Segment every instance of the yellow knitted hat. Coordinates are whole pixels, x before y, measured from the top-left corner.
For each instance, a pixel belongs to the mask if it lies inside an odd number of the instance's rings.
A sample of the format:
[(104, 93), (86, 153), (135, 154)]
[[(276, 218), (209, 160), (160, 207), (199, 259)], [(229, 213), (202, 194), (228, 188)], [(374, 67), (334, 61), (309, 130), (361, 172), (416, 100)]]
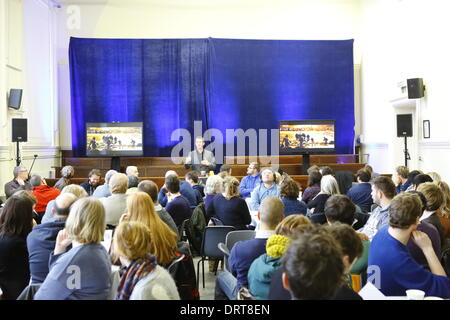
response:
[(285, 236), (281, 235), (273, 235), (268, 238), (268, 239), (266, 243), (266, 252), (269, 257), (274, 258), (280, 258), (286, 252), (289, 242), (290, 244), (291, 239)]

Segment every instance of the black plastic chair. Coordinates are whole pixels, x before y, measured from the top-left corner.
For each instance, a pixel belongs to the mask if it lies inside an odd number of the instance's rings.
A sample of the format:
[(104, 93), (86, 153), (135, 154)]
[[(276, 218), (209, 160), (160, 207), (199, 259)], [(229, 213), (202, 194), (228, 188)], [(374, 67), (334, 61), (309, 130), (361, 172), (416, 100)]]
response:
[(204, 261), (213, 260), (218, 260), (223, 258), (224, 256), (223, 252), (218, 248), (218, 244), (226, 241), (226, 237), (228, 233), (235, 230), (235, 228), (231, 226), (209, 226), (205, 228), (203, 236), (202, 244), (200, 254), (201, 258), (198, 262), (197, 269), (197, 284), (198, 286), (200, 271), (200, 263), (202, 263), (202, 270), (203, 288), (205, 288), (205, 280)]
[(250, 240), (254, 238), (256, 234), (257, 233), (253, 230), (236, 230), (238, 231), (233, 231), (227, 234), (226, 238), (225, 243), (220, 243), (219, 242), (218, 247), (224, 254), (224, 270), (230, 271), (229, 270), (228, 261), (228, 258), (233, 247), (237, 242), (242, 241)]
[(211, 219), (212, 223), (216, 226), (223, 226), (224, 224), (221, 220), (215, 217), (211, 217)]

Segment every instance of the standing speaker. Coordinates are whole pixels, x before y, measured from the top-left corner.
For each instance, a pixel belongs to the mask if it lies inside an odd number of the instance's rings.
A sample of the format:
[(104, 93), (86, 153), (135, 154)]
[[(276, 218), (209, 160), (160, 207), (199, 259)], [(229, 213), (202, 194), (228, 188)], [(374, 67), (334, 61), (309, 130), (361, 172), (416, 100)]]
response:
[(18, 142), (16, 141), (22, 142), (26, 142), (27, 140), (27, 119), (16, 118), (12, 118), (12, 142)]
[(421, 78), (415, 78), (413, 79), (407, 79), (408, 97), (410, 99), (418, 99), (424, 97), (424, 90), (423, 79)]
[(412, 114), (400, 114), (398, 115), (397, 116), (397, 137), (411, 137), (413, 136), (412, 125)]

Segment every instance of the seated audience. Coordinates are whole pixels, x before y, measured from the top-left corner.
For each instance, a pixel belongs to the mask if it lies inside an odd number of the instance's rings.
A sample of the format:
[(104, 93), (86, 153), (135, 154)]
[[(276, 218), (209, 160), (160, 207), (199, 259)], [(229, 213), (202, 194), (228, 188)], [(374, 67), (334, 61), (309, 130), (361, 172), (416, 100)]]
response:
[(182, 223), (185, 219), (189, 219), (192, 213), (191, 207), (189, 202), (180, 192), (180, 182), (177, 176), (173, 175), (170, 175), (165, 178), (165, 186), (167, 193), (168, 202), (165, 208), (170, 215), (173, 219), (178, 228)]
[(101, 198), (99, 199), (103, 205), (105, 210), (105, 214), (106, 224), (112, 226), (117, 226), (120, 218), (122, 214), (126, 212), (126, 202), (127, 196), (126, 192), (128, 188), (128, 179), (126, 175), (122, 173), (116, 173), (111, 177), (109, 185), (110, 191), (112, 195), (106, 198)]
[[(398, 194), (392, 201), (390, 208), (389, 226), (379, 231), (372, 240), (369, 255), (369, 267), (375, 274), (368, 274), (370, 279), (381, 291), (386, 296), (404, 296), (407, 289), (416, 289), (424, 291), (426, 296), (436, 296), (444, 298), (450, 298), (450, 281), (440, 263), (433, 249), (431, 241), (425, 233), (416, 230), (421, 212), (421, 204), (420, 199), (417, 195), (406, 193)], [(429, 265), (431, 272), (416, 263), (407, 250), (406, 244), (411, 237), (423, 251)]]
[(180, 299), (176, 285), (168, 271), (159, 265), (156, 257), (150, 253), (154, 246), (151, 232), (145, 224), (137, 221), (121, 222), (115, 231), (114, 238), (114, 253), (116, 257), (126, 269), (120, 280), (116, 295), (116, 300), (178, 300)]
[(413, 170), (408, 174), (408, 178), (407, 182), (409, 185), (407, 189), (404, 191), (409, 191), (414, 190), (414, 180), (417, 175), (422, 174), (422, 172), (418, 170)]
[(372, 180), (380, 176), (380, 175), (381, 174), (374, 172), (372, 166), (371, 166), (368, 164), (366, 164), (363, 169), (367, 171), (370, 175), (371, 179), (369, 180)]
[(334, 172), (333, 169), (332, 169), (328, 166), (321, 166), (319, 170), (322, 176), (329, 175), (330, 175), (334, 176)]
[(436, 172), (428, 172), (426, 175), (430, 176), (433, 181), (433, 182), (437, 184), (437, 183), (442, 181), (441, 176)]
[(256, 162), (251, 162), (248, 167), (247, 170), (247, 176), (243, 177), (240, 184), (239, 188), (239, 192), (242, 196), (244, 198), (249, 198), (251, 197), (251, 193), (257, 185), (259, 185), (261, 179), (260, 176), (260, 165)]
[(292, 178), (285, 172), (283, 170), (281, 167), (282, 166), (279, 166), (277, 172), (280, 175), (279, 180), (279, 185), (282, 186), (284, 182)]
[(275, 233), (276, 226), (284, 219), (284, 207), (281, 200), (274, 196), (267, 196), (261, 203), (259, 209), (260, 227), (256, 232), (255, 238), (247, 241), (241, 241), (235, 244), (231, 250), (230, 255), (228, 260), (230, 272), (224, 271), (217, 276), (215, 290), (215, 299), (218, 300), (228, 299), (232, 300), (236, 299), (237, 293), (242, 286), (247, 287), (248, 283), (247, 274), (252, 262), (262, 254), (266, 252), (266, 240)]
[(149, 195), (143, 192), (138, 192), (129, 196), (127, 200), (127, 213), (122, 216), (122, 220), (131, 221), (137, 221), (142, 223), (149, 228), (151, 239), (152, 239), (149, 253), (157, 257), (158, 263), (163, 266), (166, 267), (173, 261), (177, 247), (178, 234), (171, 230), (159, 217), (156, 213), (153, 203)]
[[(60, 195), (67, 193), (75, 195), (77, 199), (81, 198), (86, 197), (88, 196), (86, 191), (80, 185), (72, 184), (63, 188)], [(46, 210), (41, 222), (42, 223), (52, 222), (55, 218), (53, 214), (53, 211), (56, 199), (51, 201), (47, 204)]]
[(450, 189), (447, 183), (443, 181), (439, 181), (437, 184), (443, 193), (443, 197), (444, 199), (443, 203), (441, 207), (437, 212), (437, 214), (445, 230), (445, 234), (444, 234), (446, 239), (450, 239)]
[(304, 216), (299, 214), (292, 214), (281, 221), (275, 229), (275, 235), (270, 236), (267, 240), (266, 245), (266, 252), (254, 260), (249, 269), (248, 274), (248, 288), (252, 295), (258, 300), (267, 300), (268, 298), (270, 286), (273, 274), (281, 267), (281, 259), (293, 237), (297, 236), (305, 226), (311, 225), (310, 220)]
[(307, 204), (309, 204), (307, 203), (316, 197), (316, 196), (320, 191), (320, 184), (322, 176), (320, 172), (317, 170), (311, 170), (311, 171), (308, 175), (308, 186), (305, 190), (302, 195), (302, 201)]
[(421, 192), (426, 198), (426, 205), (425, 210), (421, 216), (420, 221), (428, 222), (429, 223), (436, 227), (436, 228), (439, 233), (441, 245), (445, 242), (445, 231), (436, 212), (442, 205), (444, 201), (444, 197), (442, 192), (440, 188), (435, 184), (431, 182), (426, 182), (419, 185), (417, 191)]
[(61, 191), (64, 187), (71, 184), (71, 183), (70, 179), (74, 176), (74, 168), (71, 166), (64, 166), (61, 170), (61, 178), (55, 183), (54, 187)]
[(126, 175), (129, 176), (135, 176), (137, 179), (139, 176), (138, 168), (135, 166), (127, 166), (126, 171)]
[(301, 233), (290, 245), (282, 260), (283, 268), (282, 281), (284, 286), (291, 294), (292, 299), (297, 300), (329, 300), (334, 298), (341, 287), (345, 268), (342, 258), (342, 251), (338, 243), (330, 235), (323, 232)]
[(372, 191), (372, 187), (369, 182), (371, 179), (370, 173), (363, 169), (359, 169), (356, 175), (356, 179), (358, 183), (354, 186), (347, 192), (347, 196), (354, 202), (354, 204), (359, 206), (363, 212), (370, 212), (371, 207), (373, 203), (373, 200), (371, 195)]
[[(220, 169), (220, 170), (219, 174), (223, 172), (225, 173), (225, 176), (232, 176), (232, 168), (231, 166), (227, 164), (223, 164)], [(224, 178), (226, 177), (221, 177)]]
[(223, 187), (223, 180), (220, 176), (216, 175), (215, 175), (208, 177), (208, 178), (205, 185), (205, 196), (206, 194), (204, 201), (206, 211), (216, 195), (222, 193)]
[(282, 185), (280, 189), (280, 193), (281, 199), (284, 205), (285, 210), (284, 215), (288, 216), (292, 214), (299, 214), (306, 215), (307, 208), (304, 202), (298, 200), (300, 190), (298, 184), (293, 179), (287, 179)]
[(318, 171), (320, 174), (320, 167), (316, 165), (313, 165), (311, 166), (307, 169), (308, 176), (311, 172), (315, 171)]
[(411, 186), (412, 182), (413, 181), (408, 179), (409, 175), (409, 169), (405, 166), (397, 166), (392, 176), (393, 181), (396, 186), (396, 194), (398, 194), (405, 191)]
[(379, 230), (388, 225), (389, 221), (389, 210), (391, 202), (395, 195), (396, 189), (394, 182), (388, 177), (381, 176), (373, 180), (372, 189), (372, 194), (373, 202), (378, 205), (373, 211), (365, 225), (360, 229), (358, 231), (365, 234), (371, 240)]
[(36, 221), (39, 225), (45, 213), (47, 205), (50, 201), (55, 199), (61, 192), (57, 188), (51, 187), (47, 185), (45, 179), (41, 178), (41, 176), (37, 175), (33, 175), (30, 180), (30, 184), (33, 186), (32, 193), (36, 198), (37, 202), (35, 209), (37, 216)]
[(128, 175), (128, 188), (126, 192), (127, 195), (134, 193), (138, 191), (137, 187), (139, 183), (139, 180), (137, 176), (132, 175)]
[(313, 213), (310, 218), (315, 223), (323, 224), (326, 223), (326, 219), (323, 214), (325, 206), (325, 204), (329, 197), (336, 194), (340, 194), (339, 188), (336, 180), (331, 174), (327, 174), (322, 176), (321, 181), (321, 190), (317, 196), (308, 203), (307, 207)]
[[(413, 190), (417, 191), (420, 185), (424, 183), (432, 183), (433, 181), (431, 177), (425, 174), (419, 174), (414, 177), (412, 189)], [(408, 191), (410, 191), (409, 189)]]
[(11, 181), (5, 184), (4, 188), (5, 194), (7, 199), (13, 195), (16, 191), (23, 190), (31, 190), (32, 188), (31, 184), (28, 181), (29, 177), (28, 174), (28, 170), (23, 166), (16, 166), (13, 171), (14, 179)]
[(270, 168), (266, 168), (261, 171), (261, 183), (255, 187), (255, 188), (251, 193), (251, 210), (257, 211), (263, 199), (267, 197), (272, 195), (280, 198), (280, 189), (277, 183), (275, 172)]
[(144, 180), (139, 183), (138, 187), (138, 191), (147, 193), (151, 198), (153, 202), (155, 210), (157, 214), (169, 227), (173, 231), (178, 235), (178, 229), (173, 219), (167, 211), (159, 204), (157, 200), (158, 196), (158, 186), (153, 181), (149, 180)]
[(204, 190), (204, 186), (199, 184), (198, 174), (194, 171), (189, 171), (185, 176), (185, 181), (187, 181), (195, 191), (197, 203), (203, 202), (203, 198), (205, 197)]
[(18, 195), (13, 195), (6, 201), (2, 212), (0, 215), (0, 287), (3, 292), (3, 300), (15, 300), (28, 284), (30, 279), (29, 262), (26, 240), (26, 238), (31, 231), (33, 226), (33, 203), (29, 198)]
[(119, 173), (115, 170), (109, 170), (105, 175), (105, 184), (101, 185), (97, 187), (92, 195), (93, 197), (98, 198), (107, 197), (111, 196), (111, 193), (109, 187), (109, 183), (111, 178), (114, 174)]
[[(189, 202), (190, 206), (192, 209), (196, 207), (198, 203), (197, 201), (197, 197), (195, 191), (190, 185), (187, 181), (180, 181), (176, 172), (172, 170), (170, 170), (166, 172), (165, 177), (166, 179), (171, 175), (175, 176), (178, 179), (180, 187), (180, 192), (185, 198)], [(166, 185), (164, 185), (159, 192), (158, 198), (158, 202), (165, 208), (168, 202), (167, 192), (168, 192)]]
[(245, 230), (252, 221), (248, 207), (244, 199), (240, 198), (239, 193), (239, 181), (233, 177), (226, 177), (224, 180), (224, 194), (217, 194), (206, 210), (206, 217), (208, 221), (212, 216), (218, 219), (225, 225), (233, 226), (238, 230)]
[(75, 195), (70, 193), (64, 193), (56, 198), (52, 211), (53, 219), (49, 222), (35, 226), (27, 238), (27, 245), (29, 257), (29, 261), (32, 283), (42, 283), (45, 279), (49, 271), (48, 265), (49, 257), (55, 246), (57, 236), (59, 232), (64, 229), (71, 205), (78, 199)]
[[(34, 297), (35, 300), (104, 300), (108, 298), (111, 286), (111, 265), (110, 258), (104, 247), (100, 242), (103, 240), (105, 229), (105, 212), (102, 203), (97, 199), (89, 197), (80, 199), (73, 204), (66, 222), (66, 227), (58, 233), (54, 251), (50, 256), (49, 265), (49, 273)], [(68, 246), (72, 245), (71, 249), (67, 250)]]
[(88, 180), (80, 184), (86, 191), (88, 194), (88, 196), (92, 196), (94, 193), (97, 187), (99, 186), (101, 178), (101, 171), (98, 169), (93, 169), (89, 172), (88, 176)]

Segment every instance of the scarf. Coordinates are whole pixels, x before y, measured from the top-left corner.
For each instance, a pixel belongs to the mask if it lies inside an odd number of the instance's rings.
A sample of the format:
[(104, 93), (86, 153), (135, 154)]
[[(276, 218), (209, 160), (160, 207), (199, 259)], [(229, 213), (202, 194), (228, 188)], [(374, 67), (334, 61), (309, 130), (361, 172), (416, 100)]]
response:
[(133, 261), (126, 269), (120, 280), (116, 295), (115, 300), (129, 300), (130, 296), (133, 291), (135, 286), (141, 279), (145, 278), (148, 274), (154, 270), (157, 265), (156, 257), (150, 254), (144, 258)]

